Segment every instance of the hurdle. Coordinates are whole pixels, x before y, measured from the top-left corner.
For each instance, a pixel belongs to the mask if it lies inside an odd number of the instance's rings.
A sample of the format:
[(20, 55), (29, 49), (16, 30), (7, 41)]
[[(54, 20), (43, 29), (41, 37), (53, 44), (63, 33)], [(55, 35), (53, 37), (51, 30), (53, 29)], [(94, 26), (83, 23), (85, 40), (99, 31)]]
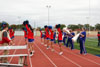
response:
[[(26, 63), (28, 54), (14, 54), (10, 55), (0, 55), (0, 58), (7, 57), (19, 57), (18, 64), (14, 64), (6, 63), (0, 63), (0, 67), (23, 67), (23, 66), (28, 64)], [(8, 50), (21, 49), (27, 49), (27, 45), (22, 45), (24, 46), (0, 46), (0, 50)], [(25, 56), (25, 60), (24, 58)]]

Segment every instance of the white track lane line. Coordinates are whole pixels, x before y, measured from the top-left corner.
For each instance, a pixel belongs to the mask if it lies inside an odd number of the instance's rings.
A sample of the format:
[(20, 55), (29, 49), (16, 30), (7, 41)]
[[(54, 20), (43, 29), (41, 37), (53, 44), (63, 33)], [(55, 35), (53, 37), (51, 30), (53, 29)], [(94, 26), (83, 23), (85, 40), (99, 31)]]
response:
[[(63, 58), (74, 64), (79, 67), (83, 67), (81, 66), (75, 62), (68, 58), (63, 55), (61, 55)], [(59, 56), (59, 54), (55, 49), (55, 51)]]
[[(78, 67), (83, 67), (70, 59), (63, 55), (61, 55), (62, 57), (74, 64)], [(56, 50), (54, 51), (58, 54), (59, 54)]]
[[(23, 38), (21, 38), (18, 44), (19, 45), (21, 43), (22, 39)], [(13, 58), (12, 56), (11, 59), (10, 58), (9, 62), (10, 64)], [(17, 50), (15, 48), (15, 52), (14, 50), (13, 55), (15, 54)]]
[[(63, 50), (71, 54), (75, 55), (88, 61), (94, 63), (98, 65), (100, 65), (100, 63), (98, 63), (90, 59), (80, 56), (72, 52), (69, 52), (64, 49)], [(56, 45), (55, 46), (58, 48)]]
[(44, 51), (40, 48), (39, 47), (36, 43), (34, 43), (35, 45), (45, 57), (55, 66), (53, 67), (59, 67), (46, 55)]

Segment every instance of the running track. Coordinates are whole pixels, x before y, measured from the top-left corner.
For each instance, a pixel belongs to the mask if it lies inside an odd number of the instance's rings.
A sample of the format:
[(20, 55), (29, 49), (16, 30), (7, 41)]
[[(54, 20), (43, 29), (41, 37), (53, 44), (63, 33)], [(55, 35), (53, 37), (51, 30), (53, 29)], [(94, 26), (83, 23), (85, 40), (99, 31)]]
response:
[[(88, 66), (95, 67), (100, 67), (100, 58), (96, 56), (89, 54), (85, 55), (81, 55), (79, 54), (79, 50), (70, 50), (70, 49), (63, 46), (62, 46), (64, 54), (60, 56), (58, 53), (59, 53), (59, 46), (56, 44), (54, 44), (54, 47), (55, 51), (53, 52), (49, 49), (48, 51), (45, 46), (41, 44), (40, 38), (39, 37), (35, 37), (34, 47), (35, 51), (35, 52), (34, 56), (30, 57), (32, 58), (28, 57), (28, 66), (26, 67), (32, 67), (30, 66), (35, 67), (90, 67)], [(19, 37), (17, 36), (15, 40), (15, 42), (17, 45), (21, 45), (24, 44), (24, 37)], [(11, 54), (24, 53), (28, 53), (27, 50), (14, 50), (9, 53)], [(9, 58), (10, 62), (12, 63), (16, 63), (18, 59), (19, 58)], [(31, 61), (31, 65), (30, 63)]]

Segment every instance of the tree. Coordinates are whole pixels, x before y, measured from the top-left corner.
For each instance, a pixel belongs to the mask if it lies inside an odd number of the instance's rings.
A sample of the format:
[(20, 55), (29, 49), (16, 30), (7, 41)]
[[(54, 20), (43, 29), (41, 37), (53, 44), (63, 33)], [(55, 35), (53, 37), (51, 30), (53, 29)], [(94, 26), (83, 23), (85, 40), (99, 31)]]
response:
[(85, 26), (81, 24), (80, 24), (78, 24), (79, 29), (83, 29), (81, 28)]
[(61, 27), (60, 28), (62, 29), (67, 26), (65, 24), (61, 24)]
[(100, 30), (100, 24), (98, 22), (95, 26), (96, 29), (99, 30)]
[(70, 24), (72, 25), (68, 25), (68, 28), (74, 30), (79, 29), (79, 27), (80, 26), (76, 25)]

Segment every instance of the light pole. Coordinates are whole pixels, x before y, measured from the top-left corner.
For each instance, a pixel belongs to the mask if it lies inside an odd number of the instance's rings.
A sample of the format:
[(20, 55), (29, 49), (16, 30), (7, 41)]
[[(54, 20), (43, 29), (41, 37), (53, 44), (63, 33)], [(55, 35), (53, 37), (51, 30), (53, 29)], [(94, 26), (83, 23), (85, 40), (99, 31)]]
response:
[(50, 15), (49, 10), (51, 7), (50, 5), (49, 5), (45, 6), (48, 8), (48, 26), (49, 24), (50, 20), (49, 13)]
[(21, 16), (18, 16), (18, 21), (21, 25), (20, 18), (21, 20)]

